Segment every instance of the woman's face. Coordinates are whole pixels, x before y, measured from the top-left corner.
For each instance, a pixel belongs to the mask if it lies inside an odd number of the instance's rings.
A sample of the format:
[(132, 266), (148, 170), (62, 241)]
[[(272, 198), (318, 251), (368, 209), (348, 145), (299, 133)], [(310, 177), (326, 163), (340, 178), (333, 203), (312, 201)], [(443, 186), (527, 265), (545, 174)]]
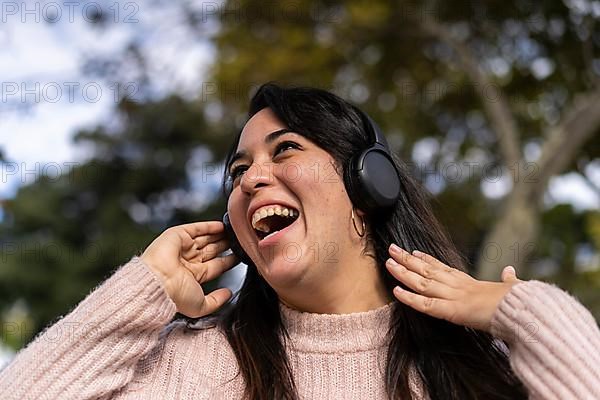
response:
[[(229, 173), (234, 172), (233, 189), (228, 201), (228, 211), (233, 228), (242, 247), (255, 263), (259, 271), (272, 287), (282, 289), (300, 284), (334, 279), (340, 265), (351, 257), (356, 257), (356, 250), (361, 241), (354, 234), (350, 219), (351, 204), (342, 180), (334, 168), (334, 159), (324, 150), (305, 137), (291, 132), (280, 135), (268, 135), (286, 128), (267, 107), (254, 115), (243, 128), (237, 151), (246, 155), (231, 162)], [(295, 216), (270, 217), (256, 221), (262, 208), (264, 215), (289, 212), (277, 206), (286, 206)], [(257, 228), (272, 231), (287, 226), (271, 236), (261, 239), (252, 223), (254, 219)], [(254, 218), (255, 209), (260, 211)]]

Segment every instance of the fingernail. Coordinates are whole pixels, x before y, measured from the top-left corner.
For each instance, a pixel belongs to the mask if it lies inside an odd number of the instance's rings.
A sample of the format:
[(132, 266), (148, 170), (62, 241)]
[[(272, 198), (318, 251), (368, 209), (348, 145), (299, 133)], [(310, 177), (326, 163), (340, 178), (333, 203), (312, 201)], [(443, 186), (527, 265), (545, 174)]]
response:
[(397, 245), (392, 243), (390, 247), (391, 250), (398, 253), (401, 253), (402, 249), (398, 246)]
[(407, 268), (393, 260), (392, 258), (388, 258), (388, 259), (386, 262), (387, 265), (391, 268), (393, 268), (399, 271), (403, 271)]

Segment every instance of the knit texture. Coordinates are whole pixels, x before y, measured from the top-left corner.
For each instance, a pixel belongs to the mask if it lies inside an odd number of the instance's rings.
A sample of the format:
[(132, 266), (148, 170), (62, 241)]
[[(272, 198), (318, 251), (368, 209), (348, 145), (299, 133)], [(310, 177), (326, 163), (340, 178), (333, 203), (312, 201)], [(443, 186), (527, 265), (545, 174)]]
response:
[(491, 334), (509, 343), (511, 367), (528, 388), (530, 393), (530, 399), (583, 399), (596, 400), (600, 399), (600, 330), (591, 313), (572, 296), (555, 285), (535, 280), (516, 284), (501, 301), (491, 321)]
[[(40, 334), (0, 373), (0, 399), (241, 399), (244, 385), (234, 354), (225, 337), (217, 328), (192, 329), (182, 320), (172, 321), (177, 308), (153, 273), (136, 255), (81, 302), (73, 311)], [(590, 313), (573, 297), (552, 284), (532, 280), (514, 285), (500, 303), (492, 319), (492, 334), (508, 343), (512, 368), (530, 391), (532, 399), (600, 399), (600, 330)], [(384, 370), (388, 344), (385, 334), (391, 315), (393, 302), (371, 311), (349, 314), (315, 314), (296, 311), (280, 303), (280, 310), (291, 339), (286, 349), (301, 399), (384, 399)], [(410, 387), (415, 399), (428, 399), (427, 393), (415, 372), (410, 372)], [(191, 327), (203, 328), (203, 322)]]

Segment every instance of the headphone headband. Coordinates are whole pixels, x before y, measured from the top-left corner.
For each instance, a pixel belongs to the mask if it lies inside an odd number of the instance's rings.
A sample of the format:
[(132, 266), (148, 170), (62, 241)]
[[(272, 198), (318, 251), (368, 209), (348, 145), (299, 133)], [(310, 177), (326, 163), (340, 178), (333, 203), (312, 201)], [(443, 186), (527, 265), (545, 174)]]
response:
[[(363, 120), (363, 124), (365, 127), (367, 132), (370, 136), (372, 145), (378, 144), (382, 147), (387, 151), (390, 151), (387, 140), (379, 127), (373, 119), (369, 115), (362, 111), (363, 110), (358, 109), (361, 115)], [(364, 122), (366, 118), (366, 123)]]

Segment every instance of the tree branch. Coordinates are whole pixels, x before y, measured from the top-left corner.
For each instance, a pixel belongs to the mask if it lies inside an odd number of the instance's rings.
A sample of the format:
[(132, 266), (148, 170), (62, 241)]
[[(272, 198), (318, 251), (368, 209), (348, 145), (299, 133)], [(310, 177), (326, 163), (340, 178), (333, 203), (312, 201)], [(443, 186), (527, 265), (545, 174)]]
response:
[(562, 172), (569, 164), (577, 152), (593, 134), (597, 132), (600, 126), (600, 86), (594, 90), (576, 96), (570, 108), (564, 113), (561, 121), (551, 130), (548, 138), (542, 146), (541, 155), (537, 162), (540, 175), (533, 186), (531, 194), (538, 195), (543, 191), (549, 178)]
[(595, 184), (590, 178), (590, 177), (585, 174), (585, 172), (581, 171), (580, 170), (580, 174), (587, 185), (596, 195), (599, 200), (600, 198), (600, 187)]
[[(508, 167), (516, 166), (518, 168), (510, 168), (513, 174), (517, 174), (520, 168), (521, 154), (517, 124), (502, 90), (499, 86), (494, 84), (481, 69), (476, 58), (469, 47), (453, 37), (449, 29), (435, 20), (432, 16), (427, 15), (421, 24), (425, 32), (448, 44), (459, 56), (471, 81), (480, 88), (477, 92), (499, 142), (501, 153)], [(494, 86), (498, 94), (494, 100), (485, 96), (486, 90)]]

